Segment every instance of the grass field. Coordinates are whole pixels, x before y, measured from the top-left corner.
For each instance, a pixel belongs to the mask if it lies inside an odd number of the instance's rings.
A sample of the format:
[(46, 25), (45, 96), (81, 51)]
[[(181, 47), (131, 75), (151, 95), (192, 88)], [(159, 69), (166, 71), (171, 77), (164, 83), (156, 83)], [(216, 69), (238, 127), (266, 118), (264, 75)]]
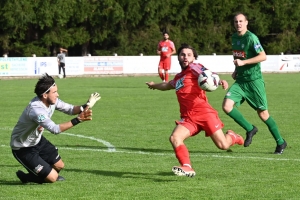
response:
[[(101, 93), (102, 98), (93, 109), (93, 120), (79, 125), (59, 135), (55, 135), (45, 132), (44, 136), (57, 146), (65, 164), (65, 168), (60, 174), (65, 177), (66, 181), (49, 184), (21, 184), (15, 174), (18, 169), (24, 170), (20, 164), (13, 158), (9, 145), (11, 132), (22, 111), (34, 95), (33, 91), (37, 79), (7, 80), (0, 80), (1, 94), (0, 106), (1, 110), (0, 125), (0, 199), (106, 199), (152, 199), (172, 199), (176, 200), (209, 199), (300, 199), (300, 178), (299, 167), (300, 163), (299, 128), (300, 74), (264, 74), (268, 96), (270, 113), (276, 121), (281, 132), (288, 145), (283, 155), (273, 155), (276, 144), (266, 126), (259, 119), (255, 111), (251, 110), (247, 104), (243, 104), (240, 109), (248, 120), (257, 126), (259, 130), (250, 147), (235, 146), (231, 148), (232, 152), (221, 151), (216, 148), (210, 138), (205, 138), (203, 133), (187, 140), (186, 144), (190, 151), (192, 163), (197, 175), (193, 178), (175, 176), (171, 171), (171, 167), (178, 164), (168, 139), (174, 127), (174, 120), (179, 119), (179, 108), (174, 91), (150, 91), (145, 84), (146, 81), (160, 81), (158, 76), (134, 77), (69, 78), (57, 80), (60, 97), (64, 101), (78, 105), (85, 103), (90, 93), (97, 91)], [(220, 89), (207, 95), (211, 103), (218, 111), (225, 125), (224, 131), (232, 129), (244, 136), (246, 132), (220, 110), (225, 90)], [(53, 120), (58, 123), (69, 121), (73, 117), (55, 111)], [(220, 75), (224, 79), (231, 80), (229, 75)]]

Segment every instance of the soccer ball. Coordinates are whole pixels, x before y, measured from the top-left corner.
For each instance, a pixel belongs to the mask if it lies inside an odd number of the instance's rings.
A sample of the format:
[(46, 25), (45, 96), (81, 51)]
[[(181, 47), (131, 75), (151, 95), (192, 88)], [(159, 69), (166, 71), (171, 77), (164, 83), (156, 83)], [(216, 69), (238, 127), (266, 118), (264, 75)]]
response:
[(218, 75), (209, 70), (205, 70), (200, 74), (199, 75), (198, 80), (198, 84), (201, 89), (208, 92), (211, 92), (217, 89), (219, 84), (220, 79)]
[(58, 74), (58, 78), (61, 79), (63, 78), (63, 75), (62, 74)]

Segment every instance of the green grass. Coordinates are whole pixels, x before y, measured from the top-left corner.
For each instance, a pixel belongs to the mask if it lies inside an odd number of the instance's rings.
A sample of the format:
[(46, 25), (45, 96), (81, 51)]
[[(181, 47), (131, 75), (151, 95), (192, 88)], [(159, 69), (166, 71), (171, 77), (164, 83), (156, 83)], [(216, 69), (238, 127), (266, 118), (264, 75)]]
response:
[[(270, 113), (276, 121), (283, 136), (288, 142), (288, 146), (283, 155), (273, 155), (276, 144), (264, 123), (260, 121), (256, 113), (245, 103), (240, 108), (245, 117), (260, 129), (249, 148), (237, 146), (231, 148), (232, 152), (218, 150), (210, 139), (205, 137), (203, 133), (187, 140), (186, 144), (190, 151), (193, 167), (197, 173), (195, 178), (177, 177), (171, 173), (171, 167), (178, 164), (168, 139), (175, 125), (174, 120), (179, 119), (179, 108), (174, 91), (150, 91), (145, 84), (146, 81), (160, 81), (157, 76), (135, 77), (70, 78), (57, 80), (60, 97), (64, 101), (78, 105), (84, 104), (91, 92), (99, 91), (102, 97), (93, 110), (93, 120), (79, 125), (59, 135), (53, 135), (48, 132), (43, 133), (46, 137), (59, 148), (59, 152), (65, 164), (65, 168), (60, 174), (65, 177), (67, 181), (50, 184), (21, 184), (15, 174), (16, 171), (23, 168), (12, 156), (9, 145), (11, 132), (20, 114), (33, 96), (36, 79), (8, 80), (0, 80), (1, 91), (0, 106), (1, 110), (0, 125), (0, 199), (144, 199), (174, 199), (178, 200), (209, 199), (299, 199), (300, 176), (299, 169), (300, 160), (299, 141), (299, 107), (298, 103), (300, 98), (299, 87), (299, 74), (264, 74), (267, 89)], [(221, 106), (225, 92), (219, 88), (216, 92), (208, 93), (209, 101), (218, 110), (221, 118), (225, 125), (224, 131), (231, 128), (245, 137), (245, 131), (236, 124), (233, 120), (223, 113)], [(69, 121), (72, 117), (55, 111), (53, 120), (58, 123)], [(220, 75), (231, 83), (230, 75)], [(110, 151), (108, 145), (113, 145), (116, 151)]]

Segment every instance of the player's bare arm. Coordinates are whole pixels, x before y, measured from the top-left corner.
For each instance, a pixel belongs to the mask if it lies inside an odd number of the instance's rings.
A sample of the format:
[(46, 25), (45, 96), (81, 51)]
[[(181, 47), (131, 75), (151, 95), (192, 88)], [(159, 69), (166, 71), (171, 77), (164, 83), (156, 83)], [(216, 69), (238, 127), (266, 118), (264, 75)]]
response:
[(74, 106), (73, 109), (73, 114), (78, 114), (78, 116), (70, 121), (62, 124), (60, 124), (60, 128), (61, 132), (62, 132), (82, 122), (92, 120), (92, 112), (91, 108), (96, 104), (96, 102), (100, 100), (101, 98), (100, 94), (97, 92), (93, 92), (95, 93), (92, 93), (85, 104), (81, 106)]
[(236, 80), (237, 72), (235, 67), (235, 71), (231, 74), (231, 77), (235, 80)]
[(244, 60), (236, 59), (233, 61), (236, 67), (240, 67), (245, 65), (254, 64), (261, 62), (266, 60), (266, 54), (263, 50), (262, 52), (258, 53), (258, 55), (252, 58)]
[(171, 51), (171, 55), (177, 54), (176, 53), (176, 49), (173, 49), (172, 53)]
[(174, 50), (169, 54), (166, 55), (166, 57), (170, 57), (171, 55), (176, 54), (176, 50), (172, 49)]
[(224, 90), (227, 90), (228, 88), (228, 82), (225, 80), (221, 80), (220, 78), (219, 85), (221, 85)]
[(60, 48), (60, 51), (67, 52), (68, 52), (68, 50), (63, 48)]
[(92, 110), (88, 108), (90, 107), (88, 106), (87, 106), (84, 111), (83, 111), (75, 118), (68, 122), (63, 123), (59, 125), (61, 132), (63, 132), (80, 123), (85, 121), (89, 121), (92, 120)]
[(158, 48), (157, 50), (157, 54), (159, 54), (160, 56), (161, 52)]
[(174, 87), (168, 82), (157, 83), (157, 84), (153, 82), (146, 82), (146, 85), (147, 83), (149, 89), (151, 89), (155, 90), (155, 89), (163, 91), (168, 90), (174, 89)]
[(73, 111), (74, 116), (76, 114), (78, 114), (82, 112), (82, 110), (81, 106), (74, 106)]

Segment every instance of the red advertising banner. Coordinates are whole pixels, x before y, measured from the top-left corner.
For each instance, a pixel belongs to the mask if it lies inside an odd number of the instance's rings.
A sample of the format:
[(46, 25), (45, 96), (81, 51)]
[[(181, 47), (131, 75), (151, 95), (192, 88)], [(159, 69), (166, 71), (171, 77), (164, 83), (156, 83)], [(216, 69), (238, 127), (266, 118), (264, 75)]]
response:
[(84, 57), (84, 74), (123, 74), (123, 57), (121, 56), (95, 56), (91, 57)]

